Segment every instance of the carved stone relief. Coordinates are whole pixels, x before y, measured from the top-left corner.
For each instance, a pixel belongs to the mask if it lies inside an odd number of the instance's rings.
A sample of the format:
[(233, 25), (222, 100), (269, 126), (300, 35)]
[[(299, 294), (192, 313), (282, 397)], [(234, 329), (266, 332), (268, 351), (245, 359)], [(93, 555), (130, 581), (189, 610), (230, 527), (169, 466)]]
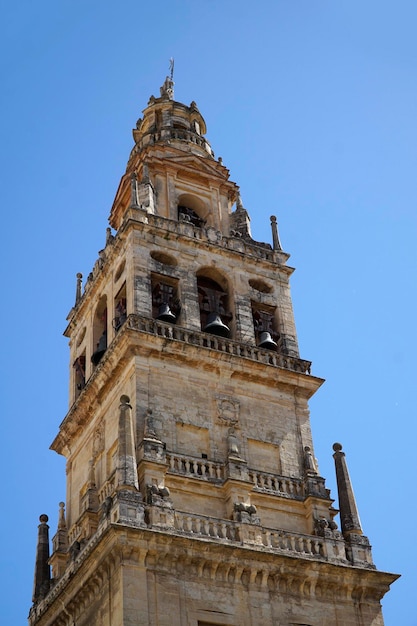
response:
[(217, 406), (217, 415), (220, 421), (230, 426), (239, 424), (239, 417), (240, 405), (239, 401), (232, 397), (223, 395), (216, 396)]

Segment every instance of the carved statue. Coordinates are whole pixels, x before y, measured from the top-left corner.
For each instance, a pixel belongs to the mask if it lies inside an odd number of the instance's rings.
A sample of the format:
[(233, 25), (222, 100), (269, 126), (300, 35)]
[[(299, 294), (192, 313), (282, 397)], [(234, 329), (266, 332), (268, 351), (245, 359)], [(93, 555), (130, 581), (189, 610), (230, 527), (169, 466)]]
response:
[(228, 440), (228, 455), (235, 456), (240, 458), (240, 455), (239, 444), (237, 436), (236, 436), (234, 428), (233, 427), (229, 429)]
[(316, 462), (311, 452), (311, 450), (310, 446), (305, 446), (304, 449), (304, 467), (307, 473), (311, 473), (316, 474), (318, 473), (317, 468)]

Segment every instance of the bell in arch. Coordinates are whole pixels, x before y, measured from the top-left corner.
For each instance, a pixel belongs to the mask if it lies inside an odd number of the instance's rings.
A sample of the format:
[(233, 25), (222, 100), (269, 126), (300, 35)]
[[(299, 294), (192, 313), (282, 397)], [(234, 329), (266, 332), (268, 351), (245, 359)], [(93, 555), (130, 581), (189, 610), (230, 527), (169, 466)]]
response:
[(224, 324), (219, 314), (215, 312), (211, 312), (208, 316), (206, 325), (203, 330), (208, 333), (227, 338), (230, 334), (230, 330), (228, 326)]
[(162, 303), (164, 304), (160, 305), (158, 314), (157, 318), (158, 320), (170, 323), (175, 323), (176, 321), (176, 317), (172, 312), (170, 308), (168, 303)]
[(277, 344), (272, 338), (270, 333), (266, 331), (260, 332), (258, 347), (265, 349), (274, 350), (278, 349), (277, 348)]

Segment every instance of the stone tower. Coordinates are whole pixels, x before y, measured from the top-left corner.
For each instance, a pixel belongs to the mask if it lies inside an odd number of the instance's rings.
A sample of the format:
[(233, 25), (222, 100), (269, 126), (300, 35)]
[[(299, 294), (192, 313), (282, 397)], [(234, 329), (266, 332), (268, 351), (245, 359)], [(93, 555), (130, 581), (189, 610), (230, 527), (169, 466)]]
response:
[(307, 402), (324, 381), (310, 374), (310, 362), (300, 358), (290, 296), (288, 256), (281, 248), (275, 216), (271, 220), (273, 246), (252, 240), (249, 216), (222, 160), (216, 158), (205, 136), (207, 126), (194, 101), (188, 106), (173, 100), (173, 81), (168, 76), (158, 98), (152, 97), (132, 133), (135, 143), (111, 209), (106, 244), (82, 289), (82, 275), (77, 276), (76, 302), (69, 314), (65, 335), (70, 340), (70, 406), (51, 448), (67, 458), (67, 504), (60, 503), (58, 526), (50, 557), (47, 515), (41, 515), (30, 626), (253, 626), (257, 625), (382, 626), (380, 600), (397, 576), (375, 570), (368, 539), (363, 535), (341, 445), (334, 446), (342, 529), (334, 521), (336, 510), (314, 456)]

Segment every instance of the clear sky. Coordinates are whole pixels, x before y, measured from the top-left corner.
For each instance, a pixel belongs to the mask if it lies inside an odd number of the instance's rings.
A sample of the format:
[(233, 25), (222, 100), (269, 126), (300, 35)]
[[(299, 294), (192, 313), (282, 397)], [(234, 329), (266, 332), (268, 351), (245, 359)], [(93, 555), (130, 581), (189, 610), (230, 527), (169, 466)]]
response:
[(3, 488), (0, 622), (8, 626), (24, 624), (30, 606), (38, 519), (42, 512), (50, 516), (51, 535), (55, 534), (59, 501), (65, 499), (65, 461), (48, 449), (68, 408), (68, 348), (62, 334), (75, 294), (75, 275), (79, 270), (87, 276), (104, 242), (109, 211), (132, 145), (131, 131), (152, 93), (158, 96), (171, 56), (175, 57), (175, 99), (188, 103), (195, 99), (208, 125), (207, 137), (241, 189), (243, 203), (251, 215), (253, 236), (270, 242), (269, 215), (277, 215), (282, 243), (297, 270), (292, 278), (292, 292), (302, 358), (313, 360), (313, 374), (328, 379), (311, 403), (312, 429), (320, 470), (336, 498), (332, 445), (337, 440), (344, 446), (365, 534), (369, 535), (377, 568), (403, 574), (383, 601), (386, 626), (417, 626), (415, 599), (417, 540), (407, 532), (416, 526), (415, 398), (417, 221), (417, 3), (413, 0), (194, 0), (146, 2), (98, 0), (22, 1), (1, 6), (0, 203), (3, 220), (1, 253), (2, 317), (1, 470)]

